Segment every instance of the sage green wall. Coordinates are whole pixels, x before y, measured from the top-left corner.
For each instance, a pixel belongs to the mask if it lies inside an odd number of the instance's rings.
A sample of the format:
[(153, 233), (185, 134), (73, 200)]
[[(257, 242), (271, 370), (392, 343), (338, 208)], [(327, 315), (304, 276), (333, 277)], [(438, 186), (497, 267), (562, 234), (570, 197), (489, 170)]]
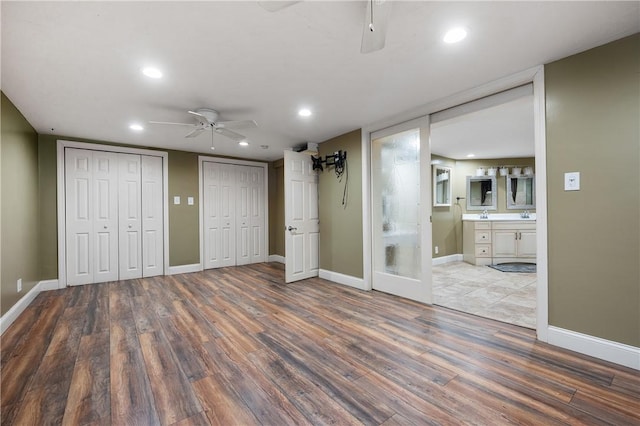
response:
[[(188, 265), (200, 263), (199, 234), (199, 187), (198, 164), (198, 154), (178, 151), (170, 151), (168, 157), (169, 179), (169, 236), (170, 266)], [(182, 202), (177, 206), (173, 202), (174, 196), (180, 196)], [(194, 197), (194, 205), (188, 205), (186, 197)]]
[[(168, 152), (169, 214), (169, 266), (175, 266), (199, 263), (199, 218), (198, 167), (198, 154), (180, 151), (164, 150)], [(41, 279), (58, 279), (57, 233), (57, 139), (121, 146), (127, 145), (108, 142), (53, 135), (38, 135), (39, 191), (40, 209), (39, 213), (40, 229), (39, 235), (40, 273)], [(181, 197), (181, 205), (173, 205), (173, 198), (176, 194)], [(187, 196), (194, 196), (194, 205), (187, 206)]]
[[(558, 327), (638, 347), (640, 343), (640, 140), (639, 133), (640, 111), (640, 34), (633, 36), (545, 65), (547, 147), (549, 282), (549, 324)], [(564, 172), (581, 172), (581, 191), (567, 192), (563, 190)]]
[[(1, 151), (1, 243), (3, 249), (1, 253), (1, 292), (0, 315), (4, 315), (13, 305), (40, 281), (38, 247), (38, 135), (24, 117), (6, 96), (1, 93), (1, 137), (0, 141)], [(21, 277), (23, 281), (21, 294), (17, 292), (17, 281)]]
[[(320, 268), (359, 278), (363, 278), (362, 189), (362, 169), (361, 130), (359, 129), (319, 144), (319, 155), (323, 157), (336, 151), (341, 150), (347, 152), (348, 174), (348, 183), (345, 175), (340, 182), (336, 176), (333, 168), (325, 167), (325, 171), (319, 173), (319, 208), (320, 230)], [(346, 207), (342, 206), (342, 201), (345, 182), (347, 182), (348, 200)]]
[[(451, 206), (435, 207), (431, 199), (432, 209), (432, 257), (436, 258), (461, 253), (462, 243), (461, 234), (462, 230), (460, 205), (455, 203), (455, 181), (460, 178), (455, 171), (456, 162), (452, 159), (435, 155), (431, 155), (432, 162), (435, 160), (439, 161), (438, 166), (451, 168), (452, 172), (450, 175), (453, 200)], [(436, 245), (438, 248), (438, 254), (434, 253)], [(437, 165), (433, 165), (431, 169), (433, 174), (433, 168)]]
[(274, 255), (285, 256), (285, 236), (284, 229), (285, 223), (284, 208), (285, 204), (284, 197), (284, 161), (282, 159), (274, 162), (270, 163), (268, 168), (269, 172), (269, 254)]

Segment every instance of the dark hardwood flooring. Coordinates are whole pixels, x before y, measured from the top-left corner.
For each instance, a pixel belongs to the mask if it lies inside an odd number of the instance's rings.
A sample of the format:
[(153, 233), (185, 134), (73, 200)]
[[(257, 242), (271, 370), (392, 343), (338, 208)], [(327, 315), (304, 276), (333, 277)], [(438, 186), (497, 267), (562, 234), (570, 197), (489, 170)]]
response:
[(437, 307), (432, 307), (377, 292), (364, 292), (316, 279), (285, 285), (281, 264), (257, 264), (188, 274), (83, 286), (41, 293), (1, 338), (1, 425), (208, 425), (364, 424), (369, 425), (478, 424), (593, 424), (640, 425), (640, 383), (639, 372), (537, 342), (530, 330)]

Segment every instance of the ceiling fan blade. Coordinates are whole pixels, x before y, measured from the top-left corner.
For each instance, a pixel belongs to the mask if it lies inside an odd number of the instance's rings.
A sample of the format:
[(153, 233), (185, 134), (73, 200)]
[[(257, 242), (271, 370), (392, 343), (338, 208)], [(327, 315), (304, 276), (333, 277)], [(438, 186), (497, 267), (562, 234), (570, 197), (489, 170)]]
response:
[(298, 3), (300, 1), (288, 1), (268, 0), (263, 1), (258, 1), (258, 4), (264, 9), (269, 12), (275, 12)]
[(188, 112), (187, 110), (188, 113), (196, 116), (201, 117), (206, 119), (206, 115), (205, 117), (204, 115), (194, 111), (189, 110)]
[(216, 127), (221, 128), (241, 128), (258, 127), (257, 123), (253, 120), (242, 120), (238, 121), (224, 121), (218, 122), (216, 123)]
[(190, 126), (194, 126), (194, 124), (192, 123), (183, 123), (167, 122), (153, 121), (149, 121), (150, 124), (154, 124), (173, 125)]
[[(368, 0), (367, 5), (365, 19), (363, 29), (361, 48), (361, 53), (369, 53), (383, 49), (385, 45), (386, 35), (389, 18), (391, 14), (392, 2), (389, 0)], [(373, 6), (373, 14), (372, 11), (372, 4)]]
[(237, 142), (240, 142), (247, 139), (245, 136), (227, 129), (225, 128), (219, 127), (215, 129), (215, 132), (233, 140)]
[(197, 136), (202, 133), (205, 129), (204, 127), (199, 127), (197, 128), (185, 135), (185, 138), (192, 138)]

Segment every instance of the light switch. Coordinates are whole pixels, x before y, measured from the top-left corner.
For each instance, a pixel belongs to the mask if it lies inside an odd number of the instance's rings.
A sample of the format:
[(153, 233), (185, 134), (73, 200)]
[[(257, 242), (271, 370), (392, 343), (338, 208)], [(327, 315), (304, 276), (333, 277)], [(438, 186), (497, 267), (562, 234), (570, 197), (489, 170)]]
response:
[(188, 197), (187, 199), (188, 205), (194, 205), (194, 197)]
[(173, 200), (174, 205), (179, 205), (181, 202), (180, 196), (175, 196), (174, 195)]
[(564, 174), (564, 191), (580, 191), (580, 172), (568, 172)]

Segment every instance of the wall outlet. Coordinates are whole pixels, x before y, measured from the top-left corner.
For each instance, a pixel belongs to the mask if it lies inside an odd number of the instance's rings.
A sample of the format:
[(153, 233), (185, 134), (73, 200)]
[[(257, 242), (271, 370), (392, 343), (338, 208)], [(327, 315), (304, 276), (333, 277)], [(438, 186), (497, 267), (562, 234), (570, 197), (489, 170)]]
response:
[(435, 246), (434, 250), (435, 254), (439, 254), (439, 247), (437, 246)]
[(20, 277), (17, 281), (17, 291), (18, 293), (22, 291), (22, 280)]
[(564, 174), (564, 191), (580, 191), (580, 172), (568, 172)]

